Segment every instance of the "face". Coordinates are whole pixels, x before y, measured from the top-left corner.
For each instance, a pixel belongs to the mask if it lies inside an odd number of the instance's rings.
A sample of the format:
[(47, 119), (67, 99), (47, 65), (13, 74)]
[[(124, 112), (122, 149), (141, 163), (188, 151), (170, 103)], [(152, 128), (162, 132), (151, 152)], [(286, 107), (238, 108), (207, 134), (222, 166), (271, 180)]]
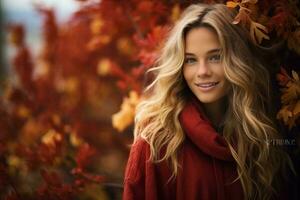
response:
[(185, 59), (183, 69), (183, 74), (187, 84), (195, 96), (204, 104), (215, 103), (219, 101), (227, 94), (229, 87), (229, 83), (226, 79), (224, 73), (224, 68), (221, 61), (221, 47), (217, 36), (215, 32), (208, 28), (204, 27), (191, 29), (187, 34), (185, 40)]

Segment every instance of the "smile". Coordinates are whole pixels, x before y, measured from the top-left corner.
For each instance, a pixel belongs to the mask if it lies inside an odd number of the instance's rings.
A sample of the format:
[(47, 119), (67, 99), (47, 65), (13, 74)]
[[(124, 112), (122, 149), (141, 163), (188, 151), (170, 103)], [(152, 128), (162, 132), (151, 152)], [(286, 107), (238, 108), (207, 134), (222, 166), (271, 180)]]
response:
[(194, 84), (202, 90), (205, 91), (207, 91), (213, 88), (220, 83), (218, 82), (208, 82), (206, 83), (196, 83)]

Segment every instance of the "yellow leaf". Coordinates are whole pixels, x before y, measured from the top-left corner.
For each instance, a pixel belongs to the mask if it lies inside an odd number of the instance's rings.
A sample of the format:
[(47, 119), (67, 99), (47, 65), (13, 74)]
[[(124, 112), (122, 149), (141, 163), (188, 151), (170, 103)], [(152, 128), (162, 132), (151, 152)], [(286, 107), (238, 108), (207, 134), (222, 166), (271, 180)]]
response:
[(295, 116), (299, 114), (300, 112), (300, 100), (298, 100), (293, 110), (293, 115), (295, 115)]
[(71, 132), (70, 137), (69, 139), (71, 144), (73, 145), (71, 146), (77, 147), (84, 143), (84, 141), (80, 138), (79, 138), (75, 132)]
[(130, 55), (128, 56), (132, 55), (132, 54), (134, 50), (133, 46), (130, 40), (126, 37), (122, 37), (118, 39), (117, 42), (117, 48), (121, 53), (125, 55)]
[(136, 91), (131, 91), (129, 95), (129, 98), (127, 97), (123, 99), (123, 102), (121, 106), (121, 110), (117, 113), (112, 116), (112, 121), (113, 127), (117, 129), (120, 133), (121, 132), (124, 130), (134, 122), (135, 110), (136, 107), (139, 102), (139, 97)]
[(107, 58), (103, 58), (105, 59), (101, 59), (98, 64), (97, 67), (97, 73), (102, 76), (103, 76), (107, 75), (110, 71), (111, 67), (111, 61)]
[(226, 2), (226, 6), (229, 8), (234, 8), (239, 5), (239, 3), (231, 1), (227, 1), (229, 2)]
[(93, 51), (103, 46), (104, 45), (108, 45), (106, 44), (110, 43), (111, 39), (112, 39), (110, 35), (102, 34), (100, 35), (94, 36), (94, 37), (90, 39), (90, 40), (87, 44), (86, 46), (89, 51)]
[(29, 145), (30, 144), (36, 143), (36, 142), (40, 137), (43, 132), (42, 131), (43, 127), (42, 124), (40, 124), (38, 120), (32, 117), (30, 117), (23, 126), (21, 132), (20, 137), (19, 139), (25, 143)]
[(277, 119), (282, 119), (285, 124), (288, 125), (289, 119), (293, 116), (291, 111), (289, 109), (288, 111), (288, 106), (284, 106), (284, 107), (280, 109), (280, 110), (277, 114)]
[(7, 164), (10, 166), (16, 167), (16, 168), (20, 166), (22, 162), (22, 160), (20, 159), (21, 158), (15, 155), (9, 155), (7, 159)]
[(73, 77), (69, 77), (65, 79), (58, 80), (56, 83), (56, 90), (60, 92), (64, 92), (69, 94), (73, 94), (77, 91), (78, 91), (79, 84), (79, 80), (74, 76)]
[(296, 73), (293, 69), (292, 72), (292, 77), (297, 81), (299, 81), (299, 77), (297, 73), (297, 71)]
[[(251, 37), (254, 42), (258, 42), (259, 45), (261, 43), (263, 39), (268, 39), (268, 40), (270, 39), (268, 35), (267, 36), (268, 31), (266, 27), (258, 23), (251, 21), (250, 32)], [(265, 33), (263, 32), (267, 32)]]
[(134, 117), (133, 113), (131, 109), (127, 107), (126, 109), (123, 109), (117, 113), (112, 116), (112, 124), (114, 128), (115, 128), (120, 132), (124, 131), (129, 125), (133, 123), (133, 119)]
[(38, 59), (37, 62), (37, 63), (34, 68), (33, 75), (33, 79), (38, 79), (38, 78), (47, 76), (49, 73), (50, 68), (51, 70), (51, 66), (49, 62), (42, 59)]
[(47, 145), (53, 145), (51, 146), (55, 145), (55, 141), (61, 141), (62, 139), (62, 138), (61, 134), (56, 131), (52, 129), (50, 129), (41, 139), (42, 143), (46, 144)]
[(173, 22), (177, 21), (180, 16), (180, 10), (181, 12), (179, 4), (175, 4), (177, 5), (173, 6), (171, 14), (171, 18), (172, 22)]
[(104, 24), (103, 20), (99, 17), (96, 17), (96, 18), (92, 20), (90, 25), (90, 29), (92, 33), (93, 34), (95, 35), (100, 33), (102, 28)]
[(17, 113), (19, 117), (24, 118), (28, 118), (29, 117), (31, 113), (29, 109), (25, 106), (24, 105), (20, 105), (18, 108)]

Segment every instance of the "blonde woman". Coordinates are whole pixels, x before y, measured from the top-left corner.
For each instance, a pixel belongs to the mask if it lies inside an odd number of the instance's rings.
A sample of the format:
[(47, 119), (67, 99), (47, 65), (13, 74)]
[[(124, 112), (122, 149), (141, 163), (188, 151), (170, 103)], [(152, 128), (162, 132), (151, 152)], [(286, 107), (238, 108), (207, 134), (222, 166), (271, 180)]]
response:
[(224, 199), (236, 200), (247, 199), (288, 199), (288, 196), (282, 196), (282, 180), (288, 161), (287, 156), (276, 145), (270, 145), (270, 141), (280, 138), (274, 124), (268, 115), (269, 95), (269, 81), (268, 72), (255, 55), (257, 53), (246, 30), (239, 26), (232, 23), (236, 14), (225, 6), (221, 4), (210, 5), (198, 4), (187, 8), (171, 32), (166, 42), (157, 66), (149, 70), (155, 73), (156, 78), (146, 89), (145, 99), (140, 104), (137, 109), (134, 139), (125, 174), (123, 199), (150, 200), (158, 199), (169, 200), (173, 199), (184, 200), (201, 199), (205, 200)]

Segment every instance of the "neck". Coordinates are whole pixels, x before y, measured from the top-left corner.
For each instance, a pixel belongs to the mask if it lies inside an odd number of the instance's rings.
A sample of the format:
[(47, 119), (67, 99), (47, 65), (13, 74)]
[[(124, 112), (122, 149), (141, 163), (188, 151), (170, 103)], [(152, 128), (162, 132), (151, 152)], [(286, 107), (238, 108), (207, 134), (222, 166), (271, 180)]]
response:
[(215, 102), (206, 104), (203, 104), (204, 111), (206, 115), (212, 123), (215, 128), (219, 126), (222, 120), (224, 119), (227, 107), (227, 99), (228, 98), (224, 97), (223, 98)]

